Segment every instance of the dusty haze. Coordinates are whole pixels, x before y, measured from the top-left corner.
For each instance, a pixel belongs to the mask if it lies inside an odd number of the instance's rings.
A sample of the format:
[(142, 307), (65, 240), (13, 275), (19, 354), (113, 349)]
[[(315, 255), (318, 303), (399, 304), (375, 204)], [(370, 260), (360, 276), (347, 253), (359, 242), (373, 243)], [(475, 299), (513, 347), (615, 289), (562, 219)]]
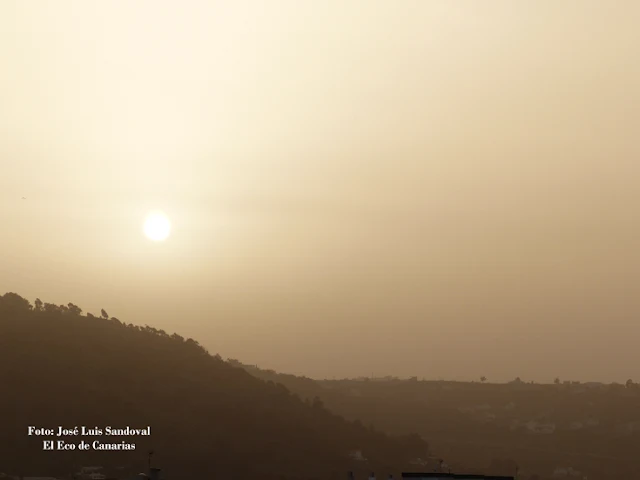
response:
[[(633, 1), (344, 1), (302, 2), (36, 1), (5, 0), (0, 3), (0, 291), (54, 303), (74, 303), (95, 314), (102, 308), (126, 322), (146, 323), (198, 339), (211, 351), (264, 367), (316, 377), (395, 374), (465, 379), (476, 378), (552, 381), (554, 377), (608, 381), (639, 377), (640, 195), (640, 3)], [(162, 208), (173, 222), (172, 234), (165, 243), (150, 243), (140, 230), (146, 212)]]

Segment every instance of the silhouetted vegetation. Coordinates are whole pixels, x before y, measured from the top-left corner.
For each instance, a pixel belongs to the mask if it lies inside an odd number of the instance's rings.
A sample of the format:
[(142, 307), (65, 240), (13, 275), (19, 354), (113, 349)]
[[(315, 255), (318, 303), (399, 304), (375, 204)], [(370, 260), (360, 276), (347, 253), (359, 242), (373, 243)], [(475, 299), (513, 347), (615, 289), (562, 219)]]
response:
[[(155, 460), (171, 479), (195, 474), (202, 478), (247, 478), (251, 475), (263, 478), (343, 478), (346, 470), (365, 471), (377, 469), (396, 473), (405, 468), (411, 459), (427, 455), (427, 444), (414, 434), (395, 438), (335, 415), (326, 409), (320, 396), (305, 402), (278, 383), (264, 382), (210, 354), (196, 340), (147, 326), (126, 324), (102, 311), (100, 316), (86, 315), (75, 304), (56, 305), (36, 300), (33, 306), (18, 294), (8, 293), (0, 298), (0, 411), (7, 412), (0, 430), (0, 471), (14, 474), (35, 475), (68, 474), (74, 466), (91, 464), (121, 466), (136, 473), (146, 465), (146, 452), (153, 447)], [(132, 439), (138, 445), (134, 452), (42, 452), (42, 438), (27, 437), (28, 425), (42, 427), (107, 426), (141, 428), (151, 425), (151, 436)], [(364, 466), (349, 457), (352, 450), (359, 450), (372, 462)]]

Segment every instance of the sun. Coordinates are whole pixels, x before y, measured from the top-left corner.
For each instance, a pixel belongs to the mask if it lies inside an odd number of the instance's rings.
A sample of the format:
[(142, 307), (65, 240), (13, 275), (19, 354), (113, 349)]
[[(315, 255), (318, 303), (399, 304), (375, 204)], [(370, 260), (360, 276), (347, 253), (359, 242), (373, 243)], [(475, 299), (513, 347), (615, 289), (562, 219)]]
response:
[(144, 233), (150, 240), (158, 242), (163, 241), (169, 236), (171, 229), (171, 223), (164, 213), (156, 211), (157, 212), (151, 212), (146, 218), (144, 224)]

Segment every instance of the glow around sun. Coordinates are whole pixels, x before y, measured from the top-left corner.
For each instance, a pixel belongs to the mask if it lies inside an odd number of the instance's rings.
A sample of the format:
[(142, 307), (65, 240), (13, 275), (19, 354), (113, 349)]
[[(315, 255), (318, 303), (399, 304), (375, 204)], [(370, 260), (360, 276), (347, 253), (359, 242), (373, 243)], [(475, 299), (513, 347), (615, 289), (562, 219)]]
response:
[(149, 213), (145, 220), (143, 230), (146, 237), (155, 242), (164, 241), (169, 236), (171, 229), (171, 223), (164, 213), (156, 211)]

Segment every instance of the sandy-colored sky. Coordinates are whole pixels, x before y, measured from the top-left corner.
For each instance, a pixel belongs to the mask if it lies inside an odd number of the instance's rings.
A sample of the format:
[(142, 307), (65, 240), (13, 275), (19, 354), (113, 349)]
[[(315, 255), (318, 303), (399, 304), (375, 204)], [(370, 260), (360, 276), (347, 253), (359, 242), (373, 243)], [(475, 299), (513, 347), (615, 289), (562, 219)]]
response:
[[(640, 1), (377, 1), (70, 1), (2, 0), (0, 8), (0, 294), (8, 291), (54, 303), (72, 302), (95, 314), (102, 308), (126, 322), (148, 324), (196, 338), (211, 351), (265, 367), (316, 377), (388, 375), (501, 380), (551, 381), (555, 378), (620, 381), (640, 376), (640, 74)], [(168, 241), (154, 244), (142, 235), (145, 213), (158, 207), (168, 214), (174, 227)]]

